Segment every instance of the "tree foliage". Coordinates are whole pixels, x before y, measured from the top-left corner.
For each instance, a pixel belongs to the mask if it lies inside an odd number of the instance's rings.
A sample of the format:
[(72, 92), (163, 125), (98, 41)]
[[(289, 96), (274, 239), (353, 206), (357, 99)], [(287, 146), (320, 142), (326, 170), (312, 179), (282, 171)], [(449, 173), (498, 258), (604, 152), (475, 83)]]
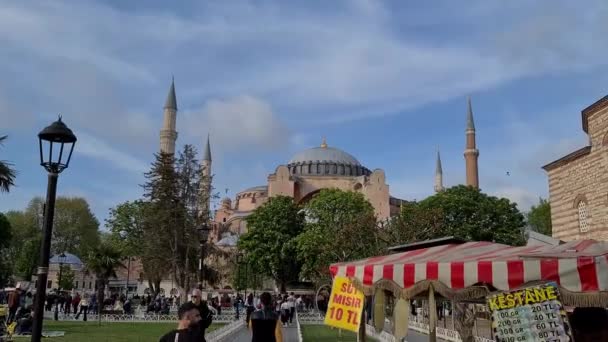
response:
[(85, 259), (85, 264), (86, 270), (96, 276), (97, 294), (98, 303), (102, 304), (104, 300), (104, 289), (111, 277), (116, 277), (116, 272), (119, 268), (123, 268), (125, 267), (121, 260), (125, 257), (120, 252), (110, 244), (106, 243), (102, 243), (90, 250)]
[(442, 227), (437, 233), (436, 237), (449, 236), (454, 236), (472, 241), (489, 241), (513, 245), (522, 245), (524, 241), (523, 230), (525, 222), (524, 217), (517, 208), (516, 204), (511, 202), (507, 199), (486, 195), (479, 190), (468, 186), (460, 185), (445, 190), (427, 198), (419, 203), (422, 209), (434, 209), (441, 210), (443, 217)]
[(298, 258), (303, 263), (302, 276), (318, 283), (329, 279), (329, 267), (330, 263), (359, 259), (382, 253), (386, 246), (384, 240), (380, 237), (377, 222), (372, 205), (367, 201), (361, 193), (334, 189), (325, 189), (310, 200), (305, 207), (307, 222), (304, 232), (297, 239)]
[(427, 240), (439, 237), (442, 233), (443, 223), (443, 212), (441, 208), (423, 208), (416, 202), (409, 202), (402, 204), (399, 214), (391, 218), (383, 231), (384, 238), (391, 245), (398, 245)]
[(253, 267), (273, 279), (284, 289), (287, 283), (291, 281), (297, 281), (300, 269), (300, 265), (296, 258), (297, 248), (296, 239), (303, 230), (304, 226), (304, 214), (294, 202), (292, 198), (284, 196), (271, 197), (266, 203), (255, 209), (247, 219), (248, 232), (240, 237), (238, 244), (239, 249), (245, 251), (247, 260)]
[(550, 236), (552, 235), (551, 209), (549, 201), (540, 197), (538, 204), (531, 207), (530, 211), (527, 214), (527, 222), (531, 229), (542, 234)]
[(1, 287), (7, 284), (12, 272), (8, 258), (9, 254), (9, 248), (12, 238), (11, 224), (10, 223), (6, 216), (0, 213), (0, 287)]
[(24, 211), (10, 211), (6, 213), (6, 216), (11, 223), (13, 238), (9, 250), (8, 260), (12, 266), (12, 270), (13, 274), (26, 280), (30, 280), (38, 263), (41, 243), (42, 239), (42, 211), (43, 205), (40, 198), (34, 198)]
[(53, 253), (68, 252), (81, 257), (85, 256), (90, 249), (99, 244), (99, 222), (91, 211), (89, 205), (85, 199), (81, 197), (58, 197), (56, 202), (53, 229), (52, 248)]
[[(0, 192), (9, 192), (11, 187), (13, 187), (17, 172), (13, 167), (13, 164), (4, 160), (0, 160)], [(6, 140), (7, 136), (0, 136), (0, 146)]]
[(57, 283), (59, 284), (59, 288), (65, 290), (70, 290), (74, 288), (75, 274), (74, 272), (69, 265), (62, 265), (60, 266), (61, 270), (61, 278), (59, 278), (59, 273), (57, 273)]
[[(99, 243), (99, 223), (91, 211), (86, 199), (79, 197), (60, 197), (56, 199), (51, 246), (51, 253), (55, 254), (63, 252), (68, 252), (81, 257), (85, 256), (88, 251)], [(26, 246), (30, 240), (39, 244), (44, 216), (45, 201), (40, 197), (34, 197), (24, 211), (14, 211), (9, 213), (9, 218), (16, 226), (17, 236), (13, 252), (13, 260), (15, 264), (19, 263), (17, 257), (24, 247), (26, 251), (33, 251), (32, 243)], [(35, 253), (27, 253), (26, 259), (32, 259), (37, 260)], [(23, 262), (23, 272), (27, 271), (27, 262)]]

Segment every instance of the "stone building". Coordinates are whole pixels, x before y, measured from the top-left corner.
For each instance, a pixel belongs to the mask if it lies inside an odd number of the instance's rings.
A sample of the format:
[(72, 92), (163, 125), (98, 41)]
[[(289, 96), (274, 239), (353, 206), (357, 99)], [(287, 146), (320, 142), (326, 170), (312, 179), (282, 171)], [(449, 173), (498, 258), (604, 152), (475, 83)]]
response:
[(608, 163), (608, 95), (583, 110), (581, 114), (583, 131), (588, 135), (589, 144), (555, 161), (543, 166), (548, 175), (552, 225), (554, 238), (568, 241), (578, 239), (587, 239), (608, 240), (608, 175), (607, 171)]
[[(210, 241), (222, 250), (232, 253), (235, 249), (239, 236), (247, 232), (246, 218), (257, 208), (265, 203), (270, 197), (280, 195), (292, 197), (297, 204), (304, 204), (323, 189), (334, 188), (359, 192), (371, 203), (379, 220), (384, 221), (399, 213), (401, 207), (406, 201), (390, 195), (389, 188), (384, 170), (379, 168), (371, 169), (364, 165), (352, 155), (336, 147), (330, 146), (324, 139), (320, 145), (296, 153), (286, 164), (278, 165), (262, 184), (245, 189), (237, 193), (234, 201), (229, 198), (222, 199), (219, 207), (212, 215)], [(465, 184), (479, 188), (478, 163), (479, 151), (476, 144), (476, 134), (470, 97), (467, 102), (464, 155), (466, 172)], [(164, 153), (175, 153), (175, 144), (178, 134), (176, 130), (177, 110), (177, 100), (174, 83), (172, 81), (164, 107), (164, 117), (160, 135), (160, 150)], [(212, 163), (209, 137), (207, 137), (203, 158), (201, 162), (203, 173), (201, 189), (211, 190)], [(436, 168), (433, 189), (437, 192), (444, 191), (443, 174), (439, 152), (437, 152)], [(216, 260), (216, 265), (219, 269), (228, 270), (231, 260)], [(200, 197), (203, 207), (209, 208), (209, 198)]]

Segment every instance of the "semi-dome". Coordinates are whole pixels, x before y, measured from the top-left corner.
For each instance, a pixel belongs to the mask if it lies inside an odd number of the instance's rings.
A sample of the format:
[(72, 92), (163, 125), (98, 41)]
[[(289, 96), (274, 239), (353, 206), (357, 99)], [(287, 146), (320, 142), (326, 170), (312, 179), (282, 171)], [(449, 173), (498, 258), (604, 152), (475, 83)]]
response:
[(320, 147), (316, 147), (304, 150), (295, 154), (291, 159), (287, 165), (291, 174), (314, 175), (318, 175), (337, 176), (341, 175), (346, 176), (355, 176), (368, 175), (371, 173), (367, 168), (363, 167), (359, 161), (352, 155), (342, 150), (328, 146), (324, 139)]

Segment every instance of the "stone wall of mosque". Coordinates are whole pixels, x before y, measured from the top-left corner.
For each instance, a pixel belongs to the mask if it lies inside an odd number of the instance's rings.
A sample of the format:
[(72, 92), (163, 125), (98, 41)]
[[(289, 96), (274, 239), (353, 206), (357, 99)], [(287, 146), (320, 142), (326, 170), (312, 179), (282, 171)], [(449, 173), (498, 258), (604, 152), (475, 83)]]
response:
[(588, 116), (588, 130), (590, 146), (581, 149), (579, 155), (571, 158), (564, 157), (563, 161), (557, 160), (555, 166), (548, 168), (549, 187), (553, 233), (553, 237), (567, 241), (579, 239), (587, 239), (608, 240), (608, 105), (607, 105)]

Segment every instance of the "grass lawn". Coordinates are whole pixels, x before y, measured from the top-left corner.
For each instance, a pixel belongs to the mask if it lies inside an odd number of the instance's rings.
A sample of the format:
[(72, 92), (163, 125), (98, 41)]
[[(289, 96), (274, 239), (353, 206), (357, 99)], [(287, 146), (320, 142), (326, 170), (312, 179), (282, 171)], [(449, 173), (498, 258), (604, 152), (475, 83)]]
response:
[[(353, 332), (343, 330), (340, 338), (338, 329), (333, 329), (330, 327), (323, 325), (301, 325), (303, 341), (309, 342), (307, 341), (316, 342), (328, 342), (332, 341), (349, 342), (357, 342), (357, 335)], [(368, 337), (367, 340), (370, 341), (375, 341), (377, 340)]]
[[(158, 341), (160, 337), (176, 327), (176, 323), (103, 323), (99, 327), (97, 322), (61, 322), (45, 321), (44, 326), (44, 331), (65, 331), (65, 336), (53, 338), (43, 338), (43, 341), (56, 342), (151, 342)], [(212, 324), (207, 331), (208, 332), (218, 328), (222, 325)], [(25, 341), (25, 339), (17, 338), (16, 341)]]

